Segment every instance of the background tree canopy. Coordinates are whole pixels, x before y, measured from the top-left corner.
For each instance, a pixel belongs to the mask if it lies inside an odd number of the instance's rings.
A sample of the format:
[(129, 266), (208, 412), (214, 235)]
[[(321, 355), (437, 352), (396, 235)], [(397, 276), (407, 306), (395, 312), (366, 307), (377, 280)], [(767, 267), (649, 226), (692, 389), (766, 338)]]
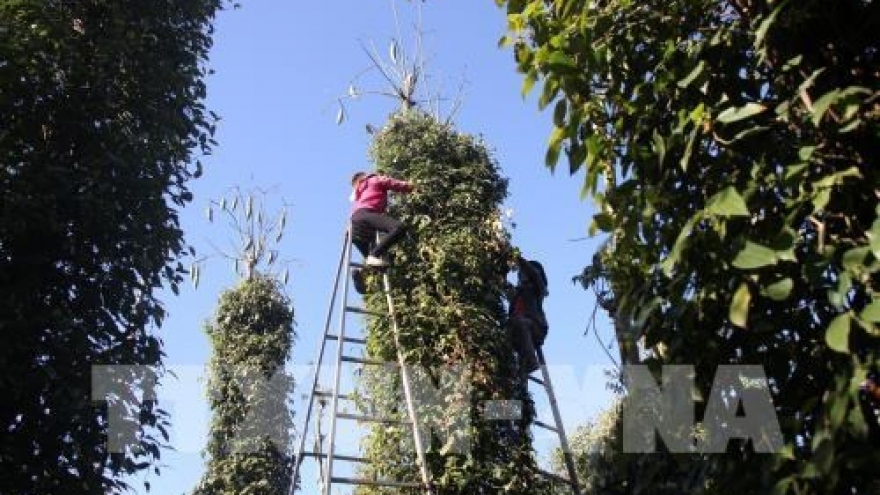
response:
[(856, 389), (870, 366), (878, 363), (880, 304), (876, 274), (880, 266), (880, 208), (876, 156), (880, 118), (878, 44), (880, 13), (875, 1), (757, 1), (499, 0), (507, 9), (510, 33), (502, 42), (511, 45), (527, 91), (540, 81), (540, 106), (554, 110), (546, 163), (553, 169), (564, 152), (571, 172), (585, 172), (584, 193), (593, 197), (599, 208), (592, 229), (609, 234), (609, 242), (583, 274), (585, 284), (605, 282), (612, 291), (608, 303), (622, 344), (640, 339), (651, 353), (647, 364), (682, 363), (696, 366), (699, 392), (698, 419), (718, 364), (763, 364), (786, 441), (784, 450), (773, 456), (755, 456), (749, 445), (731, 444), (728, 453), (694, 464), (705, 490), (714, 493), (867, 493), (875, 477), (879, 452), (868, 443), (865, 421), (857, 406)]
[[(165, 285), (176, 291), (184, 269), (176, 260), (186, 253), (176, 209), (192, 199), (185, 182), (201, 173), (193, 152), (207, 153), (212, 142), (213, 120), (202, 104), (205, 93), (203, 62), (211, 45), (211, 23), (222, 0), (171, 2), (1, 0), (0, 5), (0, 199), (0, 323), (5, 341), (0, 352), (0, 472), (0, 492), (7, 494), (42, 493), (103, 493), (119, 491), (124, 485), (121, 476), (147, 468), (159, 455), (168, 415), (151, 401), (139, 402), (134, 390), (113, 399), (127, 411), (126, 421), (138, 432), (135, 445), (120, 454), (107, 451), (107, 409), (92, 402), (92, 365), (161, 365), (161, 342), (149, 329), (161, 323), (165, 312), (153, 292)], [(133, 387), (133, 377), (122, 380)]]

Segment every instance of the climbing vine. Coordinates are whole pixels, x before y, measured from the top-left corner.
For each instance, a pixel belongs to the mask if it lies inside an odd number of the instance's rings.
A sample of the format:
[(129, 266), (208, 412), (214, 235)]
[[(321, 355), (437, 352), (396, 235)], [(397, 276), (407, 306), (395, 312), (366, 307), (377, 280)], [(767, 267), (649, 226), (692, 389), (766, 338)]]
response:
[[(394, 266), (390, 273), (400, 330), (400, 343), (407, 362), (424, 370), (440, 381), (451, 378), (466, 381), (471, 390), (459, 394), (454, 387), (443, 393), (439, 404), (422, 404), (419, 414), (423, 425), (435, 425), (435, 434), (427, 449), (429, 469), (439, 494), (507, 493), (516, 494), (542, 494), (543, 485), (536, 479), (528, 428), (532, 411), (515, 366), (512, 349), (504, 330), (503, 292), (510, 250), (509, 238), (502, 225), (499, 211), (507, 186), (484, 143), (416, 110), (402, 110), (390, 118), (373, 141), (371, 155), (379, 172), (417, 183), (416, 193), (400, 197), (390, 212), (411, 226), (409, 234), (394, 251)], [(365, 476), (410, 481), (419, 481), (409, 427), (391, 428), (384, 426), (373, 429), (364, 446), (372, 464), (365, 471)], [(371, 357), (396, 362), (394, 339), (388, 324), (371, 320), (367, 345)], [(486, 409), (487, 401), (522, 399), (527, 405), (520, 421), (494, 420)], [(367, 397), (387, 399), (377, 405), (384, 413), (401, 412), (401, 403), (388, 389), (392, 384), (366, 380)], [(373, 278), (367, 306), (382, 312), (385, 308), (384, 298), (378, 290), (378, 276)], [(360, 489), (360, 494), (401, 493), (400, 489), (371, 488)], [(458, 441), (465, 441), (467, 450), (455, 449)]]
[(288, 402), (293, 386), (292, 378), (284, 372), (284, 365), (289, 357), (294, 336), (292, 309), (277, 280), (257, 273), (221, 295), (216, 314), (207, 327), (213, 349), (208, 386), (210, 407), (213, 413), (207, 449), (207, 468), (194, 495), (287, 495), (290, 478), (289, 464), (292, 418)]

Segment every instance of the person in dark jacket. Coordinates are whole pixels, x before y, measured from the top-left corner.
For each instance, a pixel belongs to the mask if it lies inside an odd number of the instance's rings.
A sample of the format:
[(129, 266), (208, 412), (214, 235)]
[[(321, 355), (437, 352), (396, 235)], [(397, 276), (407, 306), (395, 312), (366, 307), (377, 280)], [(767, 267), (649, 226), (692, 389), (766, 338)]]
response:
[(519, 356), (521, 365), (525, 372), (531, 373), (539, 369), (540, 365), (535, 349), (543, 345), (549, 328), (543, 308), (543, 300), (548, 295), (547, 284), (547, 278), (542, 266), (539, 262), (516, 256), (518, 275), (518, 282), (510, 298), (508, 325), (508, 331), (515, 350)]
[[(357, 171), (352, 178), (352, 197), (353, 205), (351, 217), (351, 228), (352, 242), (363, 256), (365, 265), (372, 267), (383, 268), (389, 266), (383, 255), (399, 240), (406, 230), (405, 224), (386, 214), (389, 191), (408, 193), (414, 190), (414, 184), (380, 175)], [(352, 273), (355, 289), (362, 294), (366, 291), (366, 286), (362, 270), (354, 269)], [(375, 242), (377, 231), (385, 234), (379, 243)]]

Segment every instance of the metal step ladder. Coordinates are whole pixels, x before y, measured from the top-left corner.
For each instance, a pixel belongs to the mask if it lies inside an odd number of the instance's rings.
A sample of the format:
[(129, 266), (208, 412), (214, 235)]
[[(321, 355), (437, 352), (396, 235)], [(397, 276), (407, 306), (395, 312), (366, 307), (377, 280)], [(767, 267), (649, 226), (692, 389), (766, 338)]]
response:
[(554, 433), (558, 436), (568, 477), (564, 477), (546, 470), (539, 470), (540, 475), (553, 481), (569, 486), (573, 495), (582, 495), (575, 467), (573, 454), (568, 443), (562, 420), (542, 349), (537, 346), (535, 348), (540, 366), (541, 378), (529, 375), (528, 380), (541, 386), (546, 393), (553, 417), (554, 425), (552, 426), (536, 418), (533, 422), (534, 426)]
[[(346, 232), (330, 299), (323, 335), (320, 340), (313, 372), (304, 424), (294, 456), (293, 469), (289, 494), (293, 495), (301, 485), (300, 470), (305, 457), (317, 459), (322, 495), (330, 495), (334, 485), (373, 486), (395, 488), (423, 489), (428, 495), (433, 495), (434, 491), (428, 471), (411, 388), (411, 377), (400, 351), (398, 326), (395, 315), (387, 269), (382, 271), (383, 291), (386, 297), (387, 313), (378, 313), (349, 304), (348, 294), (352, 268), (366, 269), (362, 264), (351, 262), (351, 232), (349, 228)], [(346, 335), (346, 317), (350, 314), (359, 314), (386, 319), (392, 327), (397, 353), (396, 367), (399, 371), (406, 404), (406, 420), (340, 412), (340, 400), (353, 400), (352, 396), (340, 393), (343, 363), (350, 363), (362, 366), (386, 366), (390, 363), (346, 355), (344, 351), (346, 344), (361, 346), (367, 344), (365, 339)], [(339, 476), (334, 471), (335, 462), (370, 463), (366, 458), (337, 453), (337, 420), (350, 420), (362, 423), (406, 424), (411, 426), (421, 483)], [(324, 361), (327, 342), (336, 341), (333, 365), (333, 376), (331, 386), (324, 389), (320, 383), (321, 367)], [(320, 408), (315, 423), (314, 448), (306, 451), (306, 442), (316, 405)], [(331, 328), (338, 297), (340, 300), (337, 333), (332, 333)], [(322, 430), (322, 421), (324, 409), (329, 407), (329, 424), (325, 435)]]

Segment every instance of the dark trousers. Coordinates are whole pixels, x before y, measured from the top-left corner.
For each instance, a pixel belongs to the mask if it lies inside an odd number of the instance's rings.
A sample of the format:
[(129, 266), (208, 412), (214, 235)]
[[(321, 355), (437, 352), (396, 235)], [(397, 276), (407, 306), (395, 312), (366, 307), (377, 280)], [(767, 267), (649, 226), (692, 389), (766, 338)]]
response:
[[(351, 218), (352, 230), (352, 241), (362, 255), (366, 257), (370, 255), (378, 257), (382, 256), (397, 242), (406, 231), (406, 227), (402, 222), (387, 215), (366, 209), (359, 209), (353, 213)], [(381, 232), (385, 234), (381, 241), (376, 243), (376, 232)]]
[(536, 347), (541, 345), (546, 334), (537, 323), (525, 316), (512, 316), (508, 322), (508, 331), (514, 348), (519, 356), (521, 362), (525, 368), (530, 370), (538, 367), (539, 363), (536, 352)]

